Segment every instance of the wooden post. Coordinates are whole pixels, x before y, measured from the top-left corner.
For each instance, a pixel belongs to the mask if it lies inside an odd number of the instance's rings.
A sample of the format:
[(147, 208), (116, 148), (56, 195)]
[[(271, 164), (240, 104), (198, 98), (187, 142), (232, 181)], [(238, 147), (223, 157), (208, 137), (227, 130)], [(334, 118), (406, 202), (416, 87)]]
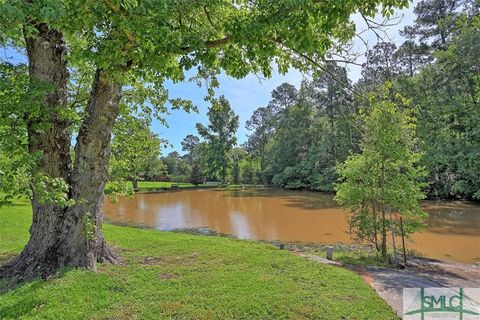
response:
[(400, 221), (401, 233), (402, 239), (403, 253), (405, 267), (407, 264), (407, 260), (406, 251), (404, 235), (403, 222), (401, 215), (400, 217)]

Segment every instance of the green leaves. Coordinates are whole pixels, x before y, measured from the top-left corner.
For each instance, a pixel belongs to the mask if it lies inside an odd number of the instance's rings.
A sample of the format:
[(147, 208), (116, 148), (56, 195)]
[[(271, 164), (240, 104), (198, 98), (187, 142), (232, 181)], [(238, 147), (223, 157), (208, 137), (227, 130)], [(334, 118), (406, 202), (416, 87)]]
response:
[[(251, 72), (261, 72), (267, 77), (271, 75), (273, 61), (281, 56), (282, 71), (299, 61), (298, 53), (321, 59), (335, 43), (345, 43), (355, 34), (349, 16), (359, 11), (368, 16), (375, 15), (377, 6), (382, 5), (384, 14), (389, 14), (393, 8), (407, 5), (406, 0), (330, 1), (273, 1), (237, 2), (233, 5), (227, 1), (191, 1), (137, 0), (111, 1), (50, 0), (38, 2), (17, 2), (1, 3), (0, 10), (3, 19), (1, 25), (4, 30), (17, 28), (22, 24), (26, 25), (26, 17), (43, 22), (64, 33), (69, 45), (70, 64), (88, 62), (123, 77), (128, 85), (132, 79), (141, 79), (152, 74), (166, 79), (181, 80), (185, 72), (196, 65), (217, 73), (223, 69), (229, 76), (242, 77)], [(125, 77), (125, 67), (130, 65), (128, 72), (129, 76)]]
[(208, 169), (210, 177), (220, 177), (225, 183), (227, 172), (230, 166), (230, 159), (229, 154), (232, 148), (236, 143), (236, 138), (235, 134), (239, 124), (239, 116), (235, 114), (225, 97), (223, 95), (218, 99), (213, 100), (207, 114), (209, 119), (209, 123), (207, 127), (199, 123), (196, 125), (199, 135), (206, 139), (207, 143), (207, 147)]
[(126, 181), (136, 181), (141, 179), (140, 175), (147, 175), (152, 166), (159, 166), (163, 169), (163, 165), (160, 160), (160, 148), (166, 142), (152, 132), (146, 123), (140, 119), (133, 117), (127, 113), (120, 116), (113, 129), (112, 154), (110, 160), (109, 178), (110, 182), (109, 189), (110, 193), (128, 193), (128, 190), (123, 190)]
[[(364, 130), (361, 143), (361, 153), (352, 155), (343, 163), (337, 166), (337, 170), (340, 177), (339, 182), (336, 186), (336, 200), (342, 205), (350, 209), (352, 214), (349, 221), (351, 228), (360, 240), (370, 241), (380, 248), (380, 237), (386, 238), (386, 213), (400, 214), (406, 220), (407, 230), (411, 232), (420, 227), (427, 215), (419, 208), (419, 201), (425, 198), (423, 189), (426, 185), (420, 181), (426, 176), (426, 171), (419, 164), (421, 153), (414, 151), (415, 120), (409, 113), (408, 109), (400, 109), (409, 102), (401, 96), (392, 92), (391, 84), (387, 84), (381, 93), (370, 97), (370, 109), (363, 115), (364, 125)], [(382, 247), (382, 254), (386, 254), (386, 248)]]
[(478, 124), (480, 120), (480, 80), (478, 73), (480, 62), (479, 48), (480, 38), (478, 31), (480, 20), (477, 15), (469, 19), (465, 13), (462, 18), (458, 20), (456, 34), (449, 45), (435, 52), (436, 61), (430, 65), (422, 69), (420, 73), (409, 81), (402, 82), (402, 90), (411, 97), (419, 119), (417, 132), (419, 137), (418, 146), (425, 152), (422, 162), (427, 168), (429, 172), (428, 180), (430, 184), (427, 190), (430, 197), (451, 198), (477, 198), (480, 187), (480, 177), (478, 173), (480, 169), (480, 130)]
[(22, 37), (22, 30), (21, 25), (25, 18), (24, 5), (23, 1), (13, 1), (2, 0), (0, 3), (0, 44), (5, 45), (9, 43), (15, 43), (21, 41)]
[(38, 173), (33, 176), (32, 181), (32, 190), (36, 196), (36, 200), (41, 204), (46, 204), (57, 205), (61, 207), (67, 207), (75, 204), (75, 200), (69, 198), (69, 186), (67, 182), (61, 178), (52, 178), (47, 175), (43, 173)]
[[(40, 110), (40, 105), (41, 98), (50, 88), (29, 80), (26, 71), (26, 65), (19, 65), (15, 66), (7, 63), (0, 63), (0, 172), (0, 204), (6, 204), (10, 203), (12, 199), (23, 196), (31, 197), (30, 184), (32, 172), (35, 168), (40, 154), (36, 153), (29, 154), (28, 150), (27, 131), (27, 122), (36, 119), (41, 115)], [(42, 126), (36, 125), (31, 126), (42, 131)]]

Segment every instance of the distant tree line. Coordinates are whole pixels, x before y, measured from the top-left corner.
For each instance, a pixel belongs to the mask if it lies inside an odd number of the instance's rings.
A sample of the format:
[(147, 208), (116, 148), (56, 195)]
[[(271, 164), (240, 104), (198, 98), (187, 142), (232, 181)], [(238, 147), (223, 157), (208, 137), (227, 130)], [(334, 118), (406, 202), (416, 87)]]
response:
[(163, 160), (166, 166), (166, 174), (172, 181), (185, 182), (190, 182), (197, 185), (209, 181), (215, 181), (225, 183), (240, 183), (240, 163), (245, 157), (245, 153), (243, 149), (236, 147), (237, 139), (235, 135), (239, 125), (239, 117), (234, 112), (226, 98), (222, 96), (217, 99), (212, 99), (207, 115), (209, 123), (206, 125), (199, 123), (195, 124), (200, 137), (192, 134), (187, 135), (181, 142), (182, 150), (186, 153), (182, 155), (175, 151), (168, 154)]
[(285, 188), (333, 191), (334, 184), (339, 178), (335, 169), (336, 165), (345, 161), (349, 155), (360, 151), (360, 139), (366, 127), (360, 114), (369, 112), (371, 106), (365, 101), (369, 93), (381, 91), (386, 82), (392, 83), (392, 89), (411, 101), (405, 107), (418, 119), (414, 147), (423, 154), (419, 164), (427, 169), (426, 192), (430, 197), (449, 198), (454, 197), (480, 199), (480, 34), (479, 3), (472, 1), (446, 0), (420, 1), (414, 11), (417, 16), (414, 26), (408, 26), (401, 32), (407, 40), (397, 48), (394, 43), (381, 42), (368, 51), (360, 80), (354, 84), (349, 80), (345, 68), (332, 63), (326, 65), (324, 75), (303, 81), (299, 89), (287, 83), (282, 84), (272, 92), (272, 99), (267, 106), (256, 109), (246, 125), (251, 132), (245, 147), (249, 161), (255, 164), (255, 177), (261, 177), (262, 182)]
[[(351, 155), (361, 152), (361, 141), (367, 130), (363, 115), (370, 113), (373, 107), (368, 101), (368, 95), (382, 92), (387, 82), (391, 92), (396, 92), (410, 102), (401, 106), (402, 111), (408, 111), (416, 120), (416, 128), (411, 148), (423, 154), (417, 166), (425, 168), (427, 175), (422, 181), (427, 196), (434, 198), (459, 198), (480, 199), (480, 41), (479, 2), (468, 0), (425, 0), (419, 2), (414, 10), (416, 17), (414, 25), (405, 27), (400, 33), (406, 39), (399, 47), (390, 42), (380, 42), (367, 52), (360, 79), (354, 84), (348, 77), (347, 69), (333, 62), (325, 64), (323, 73), (302, 82), (299, 88), (287, 83), (278, 86), (273, 92), (269, 103), (256, 109), (245, 125), (249, 133), (247, 142), (238, 147), (235, 135), (240, 122), (225, 97), (212, 99), (208, 114), (208, 125), (197, 124), (198, 135), (188, 134), (182, 142), (183, 155), (174, 151), (163, 157), (153, 151), (147, 153), (152, 161), (137, 160), (137, 165), (121, 166), (128, 169), (130, 176), (156, 180), (167, 180), (199, 184), (208, 181), (242, 184), (272, 184), (278, 187), (292, 189), (304, 189), (331, 192), (339, 178), (337, 167)], [(159, 141), (148, 144), (138, 142), (152, 140), (120, 130), (125, 133), (114, 139), (112, 164), (117, 163), (121, 155), (138, 145), (145, 151), (149, 145), (159, 145)], [(123, 152), (115, 140), (123, 137), (133, 140)], [(127, 119), (121, 119), (119, 126)]]

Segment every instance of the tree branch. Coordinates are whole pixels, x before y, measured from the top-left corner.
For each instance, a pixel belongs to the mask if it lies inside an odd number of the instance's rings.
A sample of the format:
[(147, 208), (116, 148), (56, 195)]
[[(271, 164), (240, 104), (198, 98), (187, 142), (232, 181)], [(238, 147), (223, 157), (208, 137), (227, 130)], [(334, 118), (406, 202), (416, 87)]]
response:
[(204, 11), (207, 18), (210, 24), (214, 29), (215, 27), (211, 19), (209, 12), (207, 8), (207, 6), (203, 6)]
[(205, 47), (209, 48), (213, 48), (218, 47), (225, 45), (229, 43), (231, 39), (229, 36), (227, 36), (225, 37), (220, 39), (208, 41), (205, 42)]

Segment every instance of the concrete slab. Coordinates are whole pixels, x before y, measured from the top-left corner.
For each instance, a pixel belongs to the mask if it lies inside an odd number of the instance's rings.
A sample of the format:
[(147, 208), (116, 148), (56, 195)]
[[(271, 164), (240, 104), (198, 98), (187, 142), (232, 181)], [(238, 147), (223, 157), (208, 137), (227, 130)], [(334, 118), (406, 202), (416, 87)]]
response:
[(406, 269), (402, 269), (385, 268), (373, 266), (351, 265), (345, 265), (341, 263), (310, 254), (300, 253), (300, 255), (310, 260), (318, 262), (347, 268), (359, 274), (368, 284), (374, 288), (380, 297), (386, 301), (389, 305), (397, 314), (401, 318), (403, 314), (403, 288), (414, 288), (449, 287), (480, 288), (480, 267), (476, 265), (472, 265), (421, 258), (410, 258)]

